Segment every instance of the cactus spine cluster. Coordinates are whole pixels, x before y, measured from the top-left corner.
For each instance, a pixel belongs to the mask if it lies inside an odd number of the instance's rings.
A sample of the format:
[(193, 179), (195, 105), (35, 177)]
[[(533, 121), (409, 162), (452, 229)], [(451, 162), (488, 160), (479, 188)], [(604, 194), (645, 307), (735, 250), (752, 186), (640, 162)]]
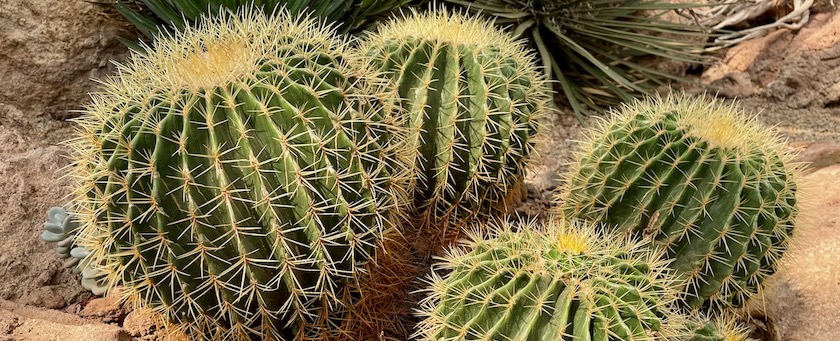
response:
[(377, 68), (392, 80), (401, 100), (401, 106), (406, 112), (410, 137), (407, 148), (416, 151), (415, 164), (418, 173), (414, 199), (424, 220), (436, 224), (457, 221), (490, 212), (492, 204), (502, 202), (512, 185), (521, 180), (529, 158), (533, 156), (539, 117), (549, 110), (551, 92), (544, 75), (535, 67), (533, 57), (513, 37), (493, 27), (492, 22), (440, 10), (420, 14), (414, 12), (379, 27), (377, 32), (368, 35), (360, 45), (358, 53), (364, 57), (362, 61)]
[(514, 224), (506, 222), (481, 228), (489, 231), (485, 238), (475, 233), (465, 247), (452, 250), (438, 266), (439, 272), (446, 272), (442, 277), (433, 274), (427, 300), (423, 303), (422, 314), (426, 316), (417, 335), (428, 340), (686, 340), (684, 318), (672, 311), (673, 303), (677, 298), (675, 283), (659, 253), (619, 235), (607, 235), (595, 232), (592, 226), (579, 226), (558, 220), (540, 225), (536, 223)]
[(323, 316), (328, 308), (340, 303), (340, 290), (356, 278), (360, 266), (369, 258), (384, 231), (393, 227), (401, 213), (410, 161), (399, 146), (403, 135), (386, 102), (378, 99), (384, 84), (368, 69), (349, 67), (348, 43), (316, 20), (292, 16), (283, 10), (272, 15), (244, 10), (237, 14), (226, 12), (155, 43), (155, 49), (119, 67), (117, 77), (107, 80), (78, 121), (81, 131), (70, 145), (74, 151), (75, 200), (82, 225), (76, 242), (92, 252), (87, 261), (107, 275), (108, 285), (123, 285), (125, 298), (136, 306), (152, 308), (185, 329), (188, 335), (213, 339), (291, 339), (309, 332), (306, 324)]
[(687, 341), (758, 341), (750, 337), (750, 328), (740, 322), (735, 315), (729, 314), (724, 314), (713, 317), (709, 317), (703, 314), (700, 314), (688, 320), (687, 325), (691, 330), (692, 337)]
[(561, 210), (567, 217), (586, 219), (654, 240), (657, 245), (665, 250), (673, 268), (686, 281), (684, 299), (687, 307), (694, 309), (714, 309), (742, 305), (757, 292), (765, 278), (775, 272), (778, 260), (787, 248), (797, 214), (796, 181), (800, 167), (792, 162), (792, 154), (776, 134), (748, 117), (739, 109), (715, 99), (691, 98), (683, 94), (641, 101), (625, 106), (590, 136), (567, 179), (567, 186), (561, 197)]

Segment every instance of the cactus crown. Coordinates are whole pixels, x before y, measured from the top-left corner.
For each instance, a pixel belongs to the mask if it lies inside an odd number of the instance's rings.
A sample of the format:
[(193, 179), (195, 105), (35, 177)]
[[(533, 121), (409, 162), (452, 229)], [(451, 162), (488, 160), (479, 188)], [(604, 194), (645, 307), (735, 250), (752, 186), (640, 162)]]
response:
[(676, 124), (690, 135), (709, 144), (710, 148), (720, 148), (723, 152), (728, 152), (745, 157), (760, 150), (774, 152), (785, 161), (790, 161), (792, 156), (781, 137), (772, 130), (764, 128), (761, 124), (757, 123), (755, 116), (749, 116), (737, 107), (735, 102), (727, 105), (718, 100), (700, 100), (692, 98), (685, 94), (677, 94), (665, 98), (655, 97), (625, 105), (621, 110), (611, 112), (617, 115), (611, 122), (626, 120), (626, 115), (637, 113), (643, 113), (648, 116), (648, 120), (655, 121), (666, 115), (674, 115)]
[(415, 201), (424, 220), (439, 226), (447, 222), (458, 224), (475, 215), (485, 214), (492, 210), (493, 203), (503, 202), (506, 194), (524, 175), (528, 160), (534, 155), (540, 119), (550, 108), (551, 91), (543, 73), (535, 67), (533, 57), (524, 46), (510, 35), (493, 27), (492, 22), (457, 12), (451, 13), (438, 8), (425, 13), (412, 12), (404, 17), (393, 19), (365, 37), (359, 48), (365, 64), (373, 65), (392, 79), (408, 118), (409, 142), (416, 151), (415, 159), (419, 178), (415, 191)]
[(87, 262), (106, 275), (110, 286), (123, 284), (125, 299), (136, 306), (149, 307), (177, 323), (192, 336), (225, 339), (288, 339), (313, 330), (303, 325), (324, 317), (330, 306), (340, 303), (343, 289), (354, 280), (386, 230), (392, 229), (401, 217), (410, 160), (401, 145), (403, 131), (382, 96), (386, 86), (373, 70), (349, 67), (348, 43), (316, 20), (280, 12), (271, 15), (244, 10), (236, 14), (227, 12), (157, 42), (154, 51), (133, 55), (130, 64), (118, 66), (118, 76), (108, 79), (78, 120), (79, 136), (68, 144), (74, 149), (72, 173), (82, 226), (76, 241), (91, 253)]
[(377, 33), (368, 35), (368, 44), (379, 45), (385, 45), (389, 43), (413, 40), (424, 40), (442, 44), (473, 48), (478, 51), (487, 49), (498, 51), (500, 55), (514, 58), (524, 61), (529, 61), (533, 59), (524, 47), (524, 42), (516, 40), (512, 35), (495, 28), (493, 21), (483, 19), (456, 11), (449, 11), (432, 7), (428, 12), (421, 13), (413, 9), (409, 13), (401, 17), (391, 19), (377, 28)]
[[(118, 65), (117, 76), (109, 78), (104, 84), (108, 93), (142, 89), (150, 93), (185, 88), (195, 92), (205, 89), (224, 86), (253, 74), (266, 65), (296, 55), (305, 59), (332, 50), (336, 56), (344, 56), (348, 49), (349, 41), (336, 35), (333, 28), (307, 16), (293, 17), (281, 7), (277, 12), (278, 19), (264, 17), (261, 11), (245, 7), (235, 14), (224, 9), (219, 13), (217, 23), (207, 17), (194, 26), (188, 26), (176, 33), (160, 37), (164, 42), (148, 48), (143, 54), (133, 52), (130, 65)], [(341, 59), (335, 63), (349, 74), (353, 74)], [(301, 61), (300, 67), (310, 66)], [(236, 17), (249, 18), (245, 20)]]
[(532, 222), (516, 224), (502, 222), (479, 228), (483, 232), (471, 232), (463, 247), (450, 250), (437, 266), (429, 282), (429, 297), (423, 301), (420, 313), (424, 318), (416, 335), (428, 340), (557, 340), (571, 338), (602, 340), (610, 339), (633, 340), (686, 340), (684, 319), (671, 310), (677, 294), (674, 280), (658, 252), (618, 235), (599, 234), (590, 226), (556, 220), (542, 225)]
[(577, 161), (566, 178), (566, 184), (559, 196), (562, 213), (569, 217), (594, 221), (653, 240), (675, 261), (670, 265), (687, 280), (685, 301), (692, 309), (740, 306), (758, 291), (764, 278), (775, 272), (778, 260), (787, 248), (798, 210), (795, 193), (801, 166), (792, 161), (794, 154), (774, 131), (763, 127), (734, 105), (728, 105), (717, 99), (693, 98), (683, 94), (673, 94), (665, 98), (653, 98), (624, 106), (596, 129), (582, 145)]

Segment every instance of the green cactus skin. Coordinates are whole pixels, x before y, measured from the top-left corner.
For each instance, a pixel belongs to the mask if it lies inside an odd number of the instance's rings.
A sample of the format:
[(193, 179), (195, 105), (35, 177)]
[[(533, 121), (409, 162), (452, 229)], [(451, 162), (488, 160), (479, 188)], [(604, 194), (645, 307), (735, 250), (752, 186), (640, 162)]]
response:
[(736, 316), (729, 313), (725, 313), (714, 317), (708, 317), (701, 314), (689, 319), (686, 324), (693, 336), (687, 341), (759, 341), (750, 337), (750, 328), (740, 322)]
[(349, 68), (348, 43), (314, 19), (294, 18), (284, 11), (270, 16), (258, 11), (243, 11), (237, 14), (225, 13), (156, 43), (155, 50), (147, 55), (135, 54), (127, 65), (119, 67), (117, 77), (104, 82), (104, 91), (96, 94), (78, 122), (81, 130), (72, 143), (75, 185), (80, 220), (79, 243), (91, 252), (90, 261), (107, 274), (110, 286), (123, 285), (125, 299), (134, 306), (153, 308), (194, 338), (234, 340), (259, 338), (268, 340), (302, 338), (311, 331), (307, 324), (325, 315), (332, 305), (340, 304), (341, 291), (370, 257), (384, 232), (394, 227), (406, 203), (410, 158), (400, 147), (404, 131), (384, 99), (385, 83), (373, 70)]
[(541, 225), (533, 222), (516, 224), (507, 222), (482, 228), (491, 232), (484, 238), (474, 233), (465, 248), (456, 248), (449, 252), (437, 266), (437, 273), (445, 273), (443, 277), (433, 274), (430, 281), (429, 296), (422, 304), (421, 314), (425, 316), (416, 335), (425, 340), (516, 340), (524, 341), (555, 340), (573, 341), (578, 340), (687, 340), (684, 318), (672, 310), (677, 294), (676, 281), (661, 258), (661, 253), (619, 235), (597, 234), (592, 226), (555, 221)]
[(72, 214), (68, 213), (64, 208), (58, 207), (53, 207), (48, 210), (47, 216), (47, 220), (44, 224), (45, 231), (41, 234), (41, 239), (47, 242), (51, 242), (56, 243), (55, 252), (59, 259), (65, 260), (64, 266), (71, 269), (74, 274), (81, 274), (82, 278), (81, 283), (82, 287), (91, 291), (94, 295), (103, 296), (107, 289), (107, 284), (103, 280), (104, 274), (91, 267), (87, 258), (90, 252), (84, 248), (76, 245), (76, 233), (79, 227)]
[(796, 181), (801, 166), (792, 162), (793, 154), (778, 135), (749, 118), (736, 106), (724, 104), (720, 100), (674, 94), (666, 98), (653, 98), (625, 106), (590, 136), (566, 180), (566, 187), (560, 196), (562, 213), (569, 217), (594, 221), (655, 240), (655, 244), (665, 249), (672, 268), (686, 280), (684, 304), (694, 310), (718, 309), (741, 306), (758, 291), (764, 279), (775, 272), (780, 258), (787, 248), (797, 214)]
[(532, 56), (511, 36), (493, 27), (492, 22), (441, 10), (432, 10), (425, 14), (412, 13), (383, 25), (363, 39), (358, 52), (365, 64), (373, 65), (392, 80), (408, 118), (406, 122), (410, 131), (409, 148), (416, 151), (415, 162), (418, 173), (415, 191), (415, 202), (424, 220), (438, 226), (447, 222), (460, 221), (492, 211), (493, 204), (503, 202), (506, 194), (523, 176), (528, 161), (534, 154), (539, 118), (549, 110), (552, 94), (544, 75), (535, 65)]

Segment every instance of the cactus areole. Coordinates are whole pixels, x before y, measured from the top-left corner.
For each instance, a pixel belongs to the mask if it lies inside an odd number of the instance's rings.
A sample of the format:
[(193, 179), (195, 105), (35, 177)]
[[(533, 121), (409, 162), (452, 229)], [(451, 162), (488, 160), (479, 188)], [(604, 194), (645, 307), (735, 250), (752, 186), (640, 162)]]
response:
[(461, 220), (490, 212), (494, 203), (502, 202), (509, 189), (523, 177), (528, 160), (533, 156), (539, 118), (549, 110), (551, 92), (544, 75), (536, 66), (532, 57), (520, 42), (515, 41), (512, 36), (493, 27), (492, 22), (441, 10), (432, 10), (426, 14), (414, 12), (379, 27), (378, 31), (366, 37), (359, 48), (366, 64), (373, 65), (392, 80), (408, 118), (406, 122), (410, 134), (409, 143), (416, 152), (415, 159), (419, 180), (415, 191), (415, 200), (425, 220), (437, 224)]
[(592, 220), (654, 240), (673, 261), (670, 266), (686, 279), (685, 304), (692, 309), (741, 306), (758, 291), (763, 280), (776, 271), (778, 261), (787, 248), (797, 213), (796, 180), (800, 167), (792, 163), (792, 153), (776, 134), (743, 114), (738, 108), (715, 99), (695, 98), (677, 94), (664, 98), (651, 99), (625, 106), (588, 139), (561, 195), (563, 213), (567, 216)]
[(109, 284), (125, 286), (124, 297), (131, 303), (156, 310), (196, 339), (293, 339), (307, 332), (306, 323), (320, 318), (331, 305), (339, 304), (341, 290), (370, 255), (384, 230), (393, 227), (399, 203), (406, 201), (403, 180), (407, 178), (407, 162), (395, 146), (400, 140), (401, 122), (392, 122), (386, 105), (376, 99), (382, 84), (368, 71), (348, 68), (347, 42), (315, 20), (245, 11), (235, 14), (227, 12), (157, 42), (153, 52), (133, 56), (94, 98), (78, 121), (80, 134), (72, 141), (76, 199), (83, 224), (76, 241), (91, 251), (90, 262), (108, 275)]

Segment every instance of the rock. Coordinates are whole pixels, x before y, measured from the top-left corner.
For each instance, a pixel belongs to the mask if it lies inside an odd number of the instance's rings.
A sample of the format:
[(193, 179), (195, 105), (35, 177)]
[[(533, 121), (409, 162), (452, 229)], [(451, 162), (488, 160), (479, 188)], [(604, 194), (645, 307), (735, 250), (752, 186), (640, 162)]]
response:
[[(46, 216), (47, 209), (52, 206), (64, 205), (66, 190), (66, 180), (59, 179), (59, 170), (68, 163), (62, 155), (66, 152), (62, 147), (41, 145), (36, 141), (27, 147), (0, 144), (0, 186), (0, 237), (0, 286), (0, 298), (26, 303), (39, 304), (35, 302), (54, 300), (56, 295), (71, 303), (74, 298), (79, 298), (84, 290), (77, 284), (80, 279), (69, 270), (64, 268), (50, 246), (39, 238)], [(16, 135), (0, 125), (0, 141), (4, 141), (4, 136)], [(40, 289), (50, 285), (50, 290)]]
[(785, 37), (789, 39), (785, 34), (790, 35), (787, 31), (777, 30), (763, 37), (758, 38), (746, 41), (731, 48), (727, 51), (724, 58), (718, 63), (713, 65), (702, 74), (701, 81), (706, 84), (712, 84), (730, 74), (746, 72), (767, 47), (775, 42), (779, 39)]
[(123, 320), (127, 314), (121, 303), (120, 303), (118, 295), (113, 294), (108, 296), (91, 300), (79, 313), (79, 316), (96, 319), (103, 322), (118, 322)]
[(796, 228), (795, 240), (788, 252), (783, 256), (780, 271), (768, 280), (763, 300), (756, 302), (760, 308), (766, 308), (766, 316), (773, 321), (781, 335), (781, 340), (840, 341), (840, 329), (836, 327), (840, 318), (840, 298), (837, 294), (837, 289), (840, 284), (840, 225), (840, 165), (834, 165), (816, 171), (804, 177), (801, 195), (803, 202), (800, 222)]
[(62, 1), (16, 0), (0, 2), (0, 72), (3, 76), (0, 82), (0, 102), (13, 105), (22, 109), (43, 112), (54, 117), (61, 118), (68, 116), (68, 109), (77, 109), (79, 104), (87, 99), (87, 91), (94, 85), (90, 78), (98, 78), (110, 72), (112, 68), (108, 60), (125, 53), (126, 49), (118, 43), (117, 36), (122, 25), (103, 13), (104, 7), (89, 1)]
[(712, 84), (712, 86), (716, 87), (719, 95), (723, 97), (732, 98), (742, 98), (754, 95), (757, 91), (753, 83), (749, 74), (745, 72), (734, 72), (726, 75), (722, 78)]
[(730, 49), (722, 60), (705, 71), (701, 78), (702, 83), (718, 86), (723, 96), (742, 96), (758, 93), (785, 103), (789, 108), (824, 107), (840, 105), (840, 9), (830, 13), (814, 14), (806, 26), (796, 32), (781, 28), (764, 36), (744, 42)]
[(840, 142), (836, 141), (823, 141), (820, 142), (808, 144), (798, 156), (796, 161), (800, 162), (804, 162), (809, 164), (808, 168), (805, 172), (812, 172), (821, 168), (836, 164), (840, 164)]
[(57, 340), (115, 341), (130, 341), (134, 340), (124, 329), (114, 326), (85, 320), (73, 315), (53, 310), (49, 310), (19, 305), (9, 301), (0, 300), (0, 340), (52, 341)]
[(127, 315), (123, 323), (123, 328), (131, 335), (137, 337), (152, 335), (157, 328), (156, 313), (149, 309), (136, 309)]
[(45, 286), (36, 289), (30, 293), (21, 300), (21, 303), (28, 305), (43, 307), (51, 309), (59, 309), (65, 307), (67, 304), (65, 298), (61, 295), (54, 294), (59, 291), (59, 288), (52, 286)]
[(62, 120), (70, 115), (68, 109), (79, 109), (96, 83), (90, 79), (100, 77), (113, 70), (109, 58), (122, 59), (127, 49), (117, 41), (118, 30), (124, 25), (102, 11), (107, 7), (87, 1), (0, 0), (0, 114), (0, 180), (0, 246), (0, 298), (32, 304), (57, 307), (78, 302), (84, 295), (77, 276), (62, 267), (51, 247), (39, 239), (48, 207), (66, 205), (67, 179), (60, 179), (59, 170), (69, 163), (65, 158), (67, 148), (56, 145), (72, 136), (72, 126)]

